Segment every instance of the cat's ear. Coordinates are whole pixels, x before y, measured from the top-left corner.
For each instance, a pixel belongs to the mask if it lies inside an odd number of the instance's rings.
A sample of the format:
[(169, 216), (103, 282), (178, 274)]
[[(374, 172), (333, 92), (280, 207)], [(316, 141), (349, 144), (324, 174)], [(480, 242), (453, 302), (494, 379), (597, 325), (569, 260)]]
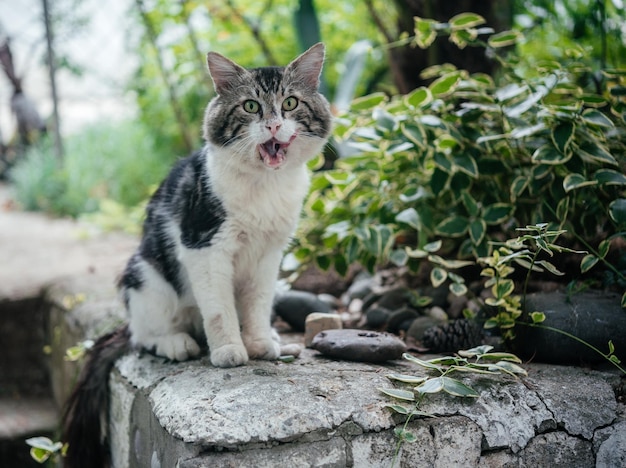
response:
[(242, 76), (248, 73), (246, 69), (238, 65), (229, 59), (216, 52), (209, 52), (207, 55), (207, 60), (208, 68), (214, 84), (217, 94), (221, 94), (240, 81)]
[(285, 68), (285, 75), (310, 87), (316, 89), (319, 87), (320, 79), (325, 53), (325, 47), (323, 43), (317, 43), (295, 59)]

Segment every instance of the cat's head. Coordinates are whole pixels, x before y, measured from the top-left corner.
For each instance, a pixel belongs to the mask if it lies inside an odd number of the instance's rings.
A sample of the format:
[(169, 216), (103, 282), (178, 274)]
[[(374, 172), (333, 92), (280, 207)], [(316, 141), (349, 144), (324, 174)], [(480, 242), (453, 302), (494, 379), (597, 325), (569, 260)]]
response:
[(301, 165), (322, 150), (331, 129), (331, 116), (328, 102), (318, 91), (320, 76), (324, 58), (324, 45), (317, 43), (285, 67), (266, 67), (247, 70), (218, 53), (210, 52), (206, 57), (217, 95), (210, 103), (205, 114), (204, 127), (204, 138), (215, 147), (217, 154), (228, 154), (230, 158), (236, 157), (236, 164), (244, 164), (251, 169), (260, 168), (277, 169), (288, 166)]

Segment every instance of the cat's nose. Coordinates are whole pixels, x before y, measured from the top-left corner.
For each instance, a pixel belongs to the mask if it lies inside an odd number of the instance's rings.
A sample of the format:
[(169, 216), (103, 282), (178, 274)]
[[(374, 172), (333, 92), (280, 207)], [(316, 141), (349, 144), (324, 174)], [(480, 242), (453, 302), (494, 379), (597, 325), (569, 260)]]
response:
[(274, 137), (281, 127), (281, 124), (278, 122), (268, 122), (266, 123), (266, 127), (271, 133)]

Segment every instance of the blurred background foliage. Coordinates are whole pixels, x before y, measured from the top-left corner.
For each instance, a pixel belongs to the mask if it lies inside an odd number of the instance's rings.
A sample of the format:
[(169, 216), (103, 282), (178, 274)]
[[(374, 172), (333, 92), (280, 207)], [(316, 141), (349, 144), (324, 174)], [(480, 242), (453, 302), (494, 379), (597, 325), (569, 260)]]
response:
[[(306, 208), (308, 216), (294, 251), (298, 260), (344, 271), (355, 260), (372, 269), (391, 260), (401, 266), (415, 262), (410, 253), (441, 237), (446, 256), (488, 255), (492, 239), (505, 239), (517, 224), (545, 222), (565, 224), (579, 240), (593, 247), (603, 239), (620, 237), (626, 220), (624, 136), (625, 123), (626, 11), (622, 0), (350, 0), (245, 0), (199, 1), (133, 0), (129, 9), (131, 50), (140, 60), (127, 88), (136, 98), (138, 119), (116, 125), (98, 125), (66, 139), (67, 154), (60, 166), (49, 158), (46, 146), (35, 146), (12, 173), (24, 207), (73, 216), (98, 210), (123, 216), (148, 196), (173, 161), (201, 145), (202, 114), (213, 92), (204, 57), (210, 49), (219, 52), (248, 67), (283, 64), (320, 39), (328, 48), (322, 88), (339, 117), (331, 154), (343, 154), (330, 173), (317, 173)], [(607, 257), (607, 248), (595, 257)]]

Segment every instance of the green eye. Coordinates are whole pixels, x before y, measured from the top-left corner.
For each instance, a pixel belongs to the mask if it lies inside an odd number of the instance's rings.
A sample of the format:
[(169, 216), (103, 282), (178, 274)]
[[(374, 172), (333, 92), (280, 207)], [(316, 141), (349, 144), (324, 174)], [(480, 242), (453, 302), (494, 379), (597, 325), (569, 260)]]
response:
[(283, 101), (282, 108), (287, 111), (290, 111), (296, 108), (298, 104), (298, 101), (296, 97), (291, 96), (287, 98)]
[(244, 102), (243, 106), (245, 111), (249, 113), (258, 113), (260, 109), (260, 107), (259, 103), (253, 100), (248, 100)]

